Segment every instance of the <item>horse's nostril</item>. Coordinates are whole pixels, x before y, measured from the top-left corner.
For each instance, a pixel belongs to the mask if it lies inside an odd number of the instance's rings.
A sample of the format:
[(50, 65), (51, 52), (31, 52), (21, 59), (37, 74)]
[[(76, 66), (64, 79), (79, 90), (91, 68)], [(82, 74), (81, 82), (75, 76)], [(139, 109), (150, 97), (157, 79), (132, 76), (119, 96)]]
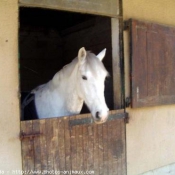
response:
[(99, 112), (96, 112), (96, 119), (100, 119)]

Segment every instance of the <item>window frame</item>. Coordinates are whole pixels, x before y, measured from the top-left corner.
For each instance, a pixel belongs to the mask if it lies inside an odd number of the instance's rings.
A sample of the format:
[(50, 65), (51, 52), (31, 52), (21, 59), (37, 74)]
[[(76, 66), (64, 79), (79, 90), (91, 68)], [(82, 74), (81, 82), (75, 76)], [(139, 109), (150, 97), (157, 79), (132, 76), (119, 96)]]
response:
[[(123, 19), (121, 18), (122, 14), (122, 6), (120, 1), (118, 1), (119, 4), (117, 8), (117, 12), (116, 14), (108, 15), (110, 14), (105, 15), (101, 13), (98, 12), (97, 16), (98, 15), (107, 16), (111, 18), (111, 23), (112, 43), (112, 59), (113, 85), (113, 102), (114, 104), (113, 109), (125, 109), (125, 95), (124, 76), (124, 68), (123, 49)], [(51, 9), (55, 10), (55, 8), (47, 6), (43, 6), (37, 5), (33, 2), (33, 3), (25, 1), (21, 0), (19, 2), (19, 7), (38, 7)], [(56, 10), (64, 10), (74, 12), (79, 12), (79, 10), (71, 9), (70, 11), (70, 9), (66, 7), (63, 9), (58, 7)], [(91, 14), (93, 14), (93, 12), (90, 12), (86, 11), (86, 13)], [(112, 0), (110, 1), (113, 2)]]

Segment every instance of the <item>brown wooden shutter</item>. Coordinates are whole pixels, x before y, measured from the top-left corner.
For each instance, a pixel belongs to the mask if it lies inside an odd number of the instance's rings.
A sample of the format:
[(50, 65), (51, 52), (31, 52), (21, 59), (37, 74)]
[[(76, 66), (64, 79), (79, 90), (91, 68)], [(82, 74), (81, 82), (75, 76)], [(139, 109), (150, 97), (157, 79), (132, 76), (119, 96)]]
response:
[(163, 26), (158, 24), (139, 21), (131, 19), (130, 22), (131, 49), (131, 90), (132, 106), (133, 108), (138, 107), (151, 106), (169, 104), (175, 104), (175, 28), (171, 27)]

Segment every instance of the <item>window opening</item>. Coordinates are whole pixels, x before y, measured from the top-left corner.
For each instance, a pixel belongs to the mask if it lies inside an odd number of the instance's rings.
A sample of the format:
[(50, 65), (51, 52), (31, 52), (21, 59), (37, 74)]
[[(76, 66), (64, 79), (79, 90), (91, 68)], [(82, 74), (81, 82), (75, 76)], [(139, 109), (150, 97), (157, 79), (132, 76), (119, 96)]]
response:
[[(28, 8), (20, 7), (20, 26), (19, 33), (20, 71), (20, 79), (21, 99), (21, 103), (32, 89), (47, 82), (52, 79), (55, 74), (64, 66), (72, 61), (77, 55), (79, 48), (84, 47), (89, 50), (96, 54), (105, 48), (107, 48), (107, 52), (103, 62), (110, 75), (109, 79), (105, 83), (105, 97), (107, 105), (110, 110), (114, 109), (113, 94), (112, 52), (111, 25), (111, 18), (107, 17), (85, 14), (69, 12), (54, 10), (50, 10), (38, 8)], [(84, 105), (81, 113), (85, 113), (89, 112), (85, 105)], [(30, 111), (28, 119), (34, 119), (30, 117)]]

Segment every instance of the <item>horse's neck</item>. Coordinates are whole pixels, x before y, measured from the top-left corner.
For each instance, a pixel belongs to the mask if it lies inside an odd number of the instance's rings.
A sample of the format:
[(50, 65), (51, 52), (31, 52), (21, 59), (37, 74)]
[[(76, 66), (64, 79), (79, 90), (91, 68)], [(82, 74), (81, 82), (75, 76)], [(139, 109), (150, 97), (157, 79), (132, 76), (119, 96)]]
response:
[(68, 113), (69, 114), (76, 114), (80, 113), (83, 103), (83, 99), (81, 99), (78, 93), (77, 82), (77, 73), (78, 69), (77, 62), (75, 59), (73, 62), (66, 66), (54, 76), (53, 80), (52, 80), (55, 85), (56, 86), (58, 87), (58, 91), (60, 95), (61, 96), (65, 106), (64, 106)]

